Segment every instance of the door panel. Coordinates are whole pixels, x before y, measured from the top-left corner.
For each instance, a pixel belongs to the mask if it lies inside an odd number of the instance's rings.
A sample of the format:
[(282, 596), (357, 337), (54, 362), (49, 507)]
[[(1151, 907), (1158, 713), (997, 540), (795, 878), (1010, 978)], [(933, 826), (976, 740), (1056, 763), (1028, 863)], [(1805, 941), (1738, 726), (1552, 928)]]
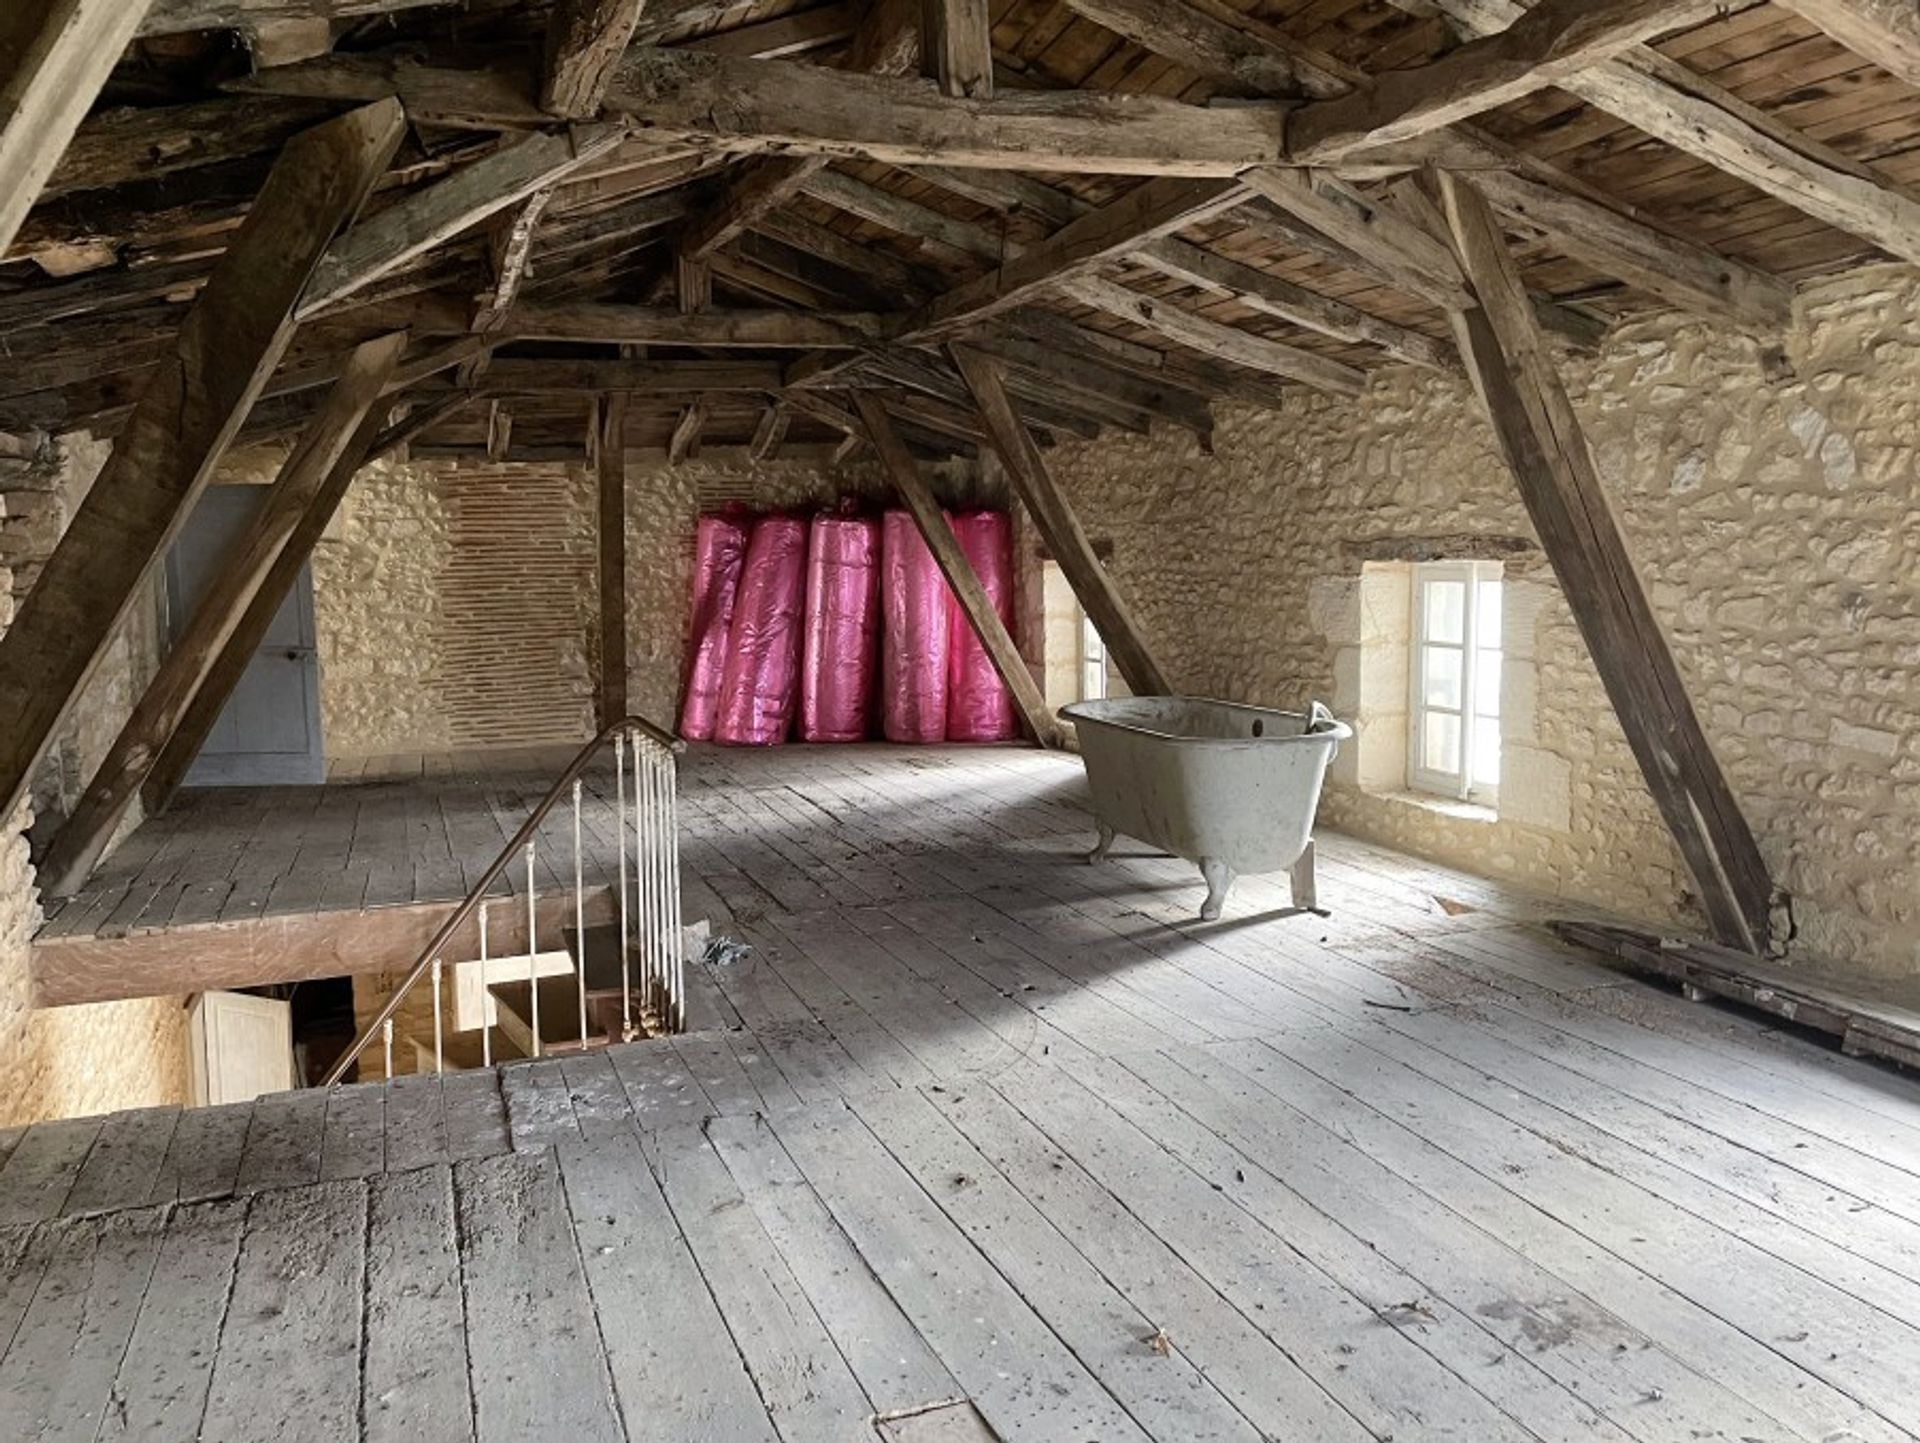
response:
[[(313, 784), (324, 781), (324, 758), (319, 713), (319, 683), (310, 571), (304, 567), (184, 780), (187, 786)], [(171, 629), (176, 637), (231, 547), (263, 503), (268, 488), (256, 486), (214, 486), (207, 489), (168, 556), (167, 569)]]

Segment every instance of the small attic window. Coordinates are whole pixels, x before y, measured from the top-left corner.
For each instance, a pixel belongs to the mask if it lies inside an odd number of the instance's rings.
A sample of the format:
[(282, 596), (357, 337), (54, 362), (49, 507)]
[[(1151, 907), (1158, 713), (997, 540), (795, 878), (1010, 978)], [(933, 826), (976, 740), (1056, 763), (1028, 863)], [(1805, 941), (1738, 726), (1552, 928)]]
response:
[(1496, 561), (1422, 563), (1414, 567), (1411, 587), (1413, 656), (1410, 668), (1408, 784), (1414, 790), (1487, 806), (1496, 806), (1500, 776), (1500, 725), (1502, 566)]

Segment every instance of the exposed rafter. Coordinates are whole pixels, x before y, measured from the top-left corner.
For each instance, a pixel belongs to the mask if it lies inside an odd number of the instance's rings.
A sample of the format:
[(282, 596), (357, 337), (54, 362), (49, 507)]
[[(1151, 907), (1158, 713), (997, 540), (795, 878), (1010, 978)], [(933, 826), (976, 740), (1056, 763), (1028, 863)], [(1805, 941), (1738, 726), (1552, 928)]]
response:
[(386, 100), (303, 133), (284, 150), (232, 250), (227, 253), (183, 326), (171, 361), (146, 386), (110, 457), (9, 629), (0, 638), (0, 815), (9, 815), (145, 577), (208, 482), (219, 458), (293, 337), (295, 306), (330, 239), (359, 209), (390, 162), (402, 136), (404, 117), (398, 104)]
[(1852, 51), (1915, 86), (1920, 86), (1920, 9), (1908, 0), (1775, 0), (1782, 8), (1792, 11)]
[[(1457, 125), (1423, 138), (1407, 163), (1415, 166), (1431, 159), (1473, 170), (1505, 169), (1521, 184), (1489, 188), (1495, 206), (1548, 229), (1557, 242), (1596, 267), (1688, 309), (1764, 329), (1778, 328), (1788, 319), (1790, 288), (1766, 273), (1647, 222), (1627, 206), (1570, 175), (1471, 125)], [(1256, 19), (1225, 8), (1221, 0), (1065, 0), (1077, 12), (1228, 87), (1249, 94), (1287, 95), (1301, 92), (1324, 100), (1370, 90), (1376, 83), (1364, 73)], [(1408, 278), (1397, 267), (1380, 273), (1396, 285)], [(1431, 302), (1444, 303), (1444, 295), (1416, 290)], [(1297, 245), (1312, 238), (1297, 234), (1286, 239)]]
[[(829, 156), (766, 157), (749, 162), (687, 228), (677, 244), (680, 256), (703, 259), (793, 197), (811, 176), (827, 165)], [(868, 11), (845, 61), (845, 69), (885, 76), (902, 75), (911, 69), (919, 50), (919, 38), (912, 0), (877, 0)]]
[(636, 47), (610, 93), (608, 107), (661, 138), (712, 144), (736, 151), (860, 155), (894, 164), (945, 163), (997, 168), (1229, 177), (1249, 166), (1283, 161), (1283, 108), (1263, 104), (1212, 110), (1150, 96), (1093, 92), (1020, 92), (982, 100), (944, 96), (932, 82), (845, 73), (789, 61), (744, 61)]
[(301, 318), (308, 318), (489, 217), (549, 187), (581, 164), (611, 151), (624, 137), (619, 126), (594, 126), (566, 135), (528, 135), (389, 207), (341, 237), (322, 260), (301, 306)]
[(1558, 84), (1643, 41), (1713, 16), (1720, 0), (1541, 0), (1505, 27), (1421, 67), (1388, 72), (1341, 97), (1304, 106), (1289, 119), (1289, 158), (1304, 164), (1329, 164), (1372, 146), (1406, 140), (1483, 113), (1541, 88)]
[[(1907, 260), (1920, 262), (1920, 197), (1877, 172), (1750, 105), (1655, 50), (1638, 48), (1563, 81), (1563, 89), (1654, 137), (1735, 176), (1782, 201)], [(1438, 9), (1470, 34), (1483, 36), (1508, 28), (1526, 11), (1513, 0), (1391, 0), (1404, 9), (1419, 5)]]
[(540, 98), (541, 108), (564, 119), (590, 119), (599, 113), (610, 80), (633, 35), (646, 0), (555, 0), (545, 26), (547, 39)]
[(944, 94), (956, 97), (984, 98), (993, 95), (994, 77), (990, 32), (992, 23), (987, 0), (925, 0), (924, 6), (928, 72), (936, 77)]
[(1244, 200), (1244, 192), (1234, 182), (1166, 180), (1143, 184), (1111, 204), (1089, 213), (987, 274), (936, 299), (912, 317), (901, 334), (902, 339), (943, 341), (1095, 270), (1143, 244), (1231, 208)]
[(1354, 368), (1304, 350), (1198, 316), (1099, 276), (1082, 276), (1064, 286), (1071, 298), (1158, 333), (1184, 346), (1225, 361), (1299, 381), (1333, 394), (1356, 395), (1364, 388), (1365, 374)]
[(0, 254), (5, 252), (152, 0), (11, 0), (0, 15)]

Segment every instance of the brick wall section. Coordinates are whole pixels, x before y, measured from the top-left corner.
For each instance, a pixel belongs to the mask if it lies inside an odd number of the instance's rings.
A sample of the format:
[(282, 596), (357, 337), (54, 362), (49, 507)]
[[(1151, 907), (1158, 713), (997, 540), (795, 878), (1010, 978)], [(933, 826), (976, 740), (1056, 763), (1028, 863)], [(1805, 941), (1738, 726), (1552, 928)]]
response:
[(381, 463), (359, 477), (314, 558), (316, 620), (321, 657), (323, 734), (329, 758), (575, 741), (591, 735), (597, 595), (592, 478), (583, 468), (554, 465), (459, 467)]
[[(0, 822), (0, 1126), (187, 1100), (186, 1018), (181, 999), (148, 999), (39, 1011), (29, 1008), (31, 940), (42, 919), (26, 834), (37, 813), (64, 814), (117, 733), (155, 661), (157, 628), (155, 608), (148, 597), (123, 627), (16, 815)], [(58, 441), (0, 436), (0, 631), (5, 631), (103, 462), (108, 448), (82, 435)]]
[(439, 478), (451, 551), (442, 582), (441, 608), (445, 630), (435, 682), (455, 747), (480, 747), (584, 739), (593, 733), (597, 575), (593, 478), (584, 468), (525, 466), (462, 469)]

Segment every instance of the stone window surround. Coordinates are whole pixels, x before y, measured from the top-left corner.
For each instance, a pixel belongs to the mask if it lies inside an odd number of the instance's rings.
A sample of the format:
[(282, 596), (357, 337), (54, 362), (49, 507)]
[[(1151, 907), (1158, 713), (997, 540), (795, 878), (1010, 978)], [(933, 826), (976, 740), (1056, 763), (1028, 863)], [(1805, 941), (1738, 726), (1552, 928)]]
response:
[[(1334, 762), (1328, 781), (1386, 802), (1479, 824), (1503, 823), (1561, 833), (1571, 832), (1571, 763), (1541, 745), (1536, 726), (1535, 626), (1542, 607), (1558, 590), (1532, 542), (1513, 537), (1435, 537), (1348, 544), (1342, 548), (1343, 572), (1314, 580), (1309, 591), (1310, 621), (1332, 649), (1333, 709), (1355, 728), (1355, 739)], [(1502, 776), (1498, 809), (1412, 791), (1407, 786), (1410, 715), (1413, 565), (1424, 560), (1503, 560), (1506, 570), (1502, 592), (1503, 671), (1501, 688)]]

